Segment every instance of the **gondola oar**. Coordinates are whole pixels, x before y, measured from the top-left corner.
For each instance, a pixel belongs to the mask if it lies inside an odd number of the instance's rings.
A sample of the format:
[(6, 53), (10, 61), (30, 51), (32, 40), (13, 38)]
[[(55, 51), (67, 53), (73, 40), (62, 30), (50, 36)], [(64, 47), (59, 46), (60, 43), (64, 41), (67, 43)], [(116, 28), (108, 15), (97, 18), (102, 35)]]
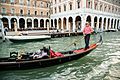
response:
[(76, 46), (76, 42), (81, 41), (84, 37), (84, 36), (80, 39), (78, 39), (73, 42), (62, 50), (66, 50), (66, 49), (74, 44), (74, 46)]

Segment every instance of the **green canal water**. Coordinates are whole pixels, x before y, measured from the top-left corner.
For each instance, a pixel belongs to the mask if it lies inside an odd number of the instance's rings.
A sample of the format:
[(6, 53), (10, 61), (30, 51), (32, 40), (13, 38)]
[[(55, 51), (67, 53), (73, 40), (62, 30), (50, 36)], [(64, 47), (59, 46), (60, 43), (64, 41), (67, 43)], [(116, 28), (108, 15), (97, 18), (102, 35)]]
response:
[[(102, 33), (103, 37), (103, 41), (104, 41), (102, 45), (96, 48), (96, 49), (86, 56), (80, 59), (69, 62), (62, 64), (45, 68), (41, 68), (25, 70), (21, 70), (1, 71), (0, 74), (0, 80), (120, 80), (120, 32), (110, 32), (108, 33)], [(55, 51), (64, 51), (64, 49), (68, 50), (81, 47), (84, 47), (84, 41), (82, 37), (83, 36), (76, 36), (72, 37), (56, 38), (49, 39), (51, 40), (46, 40), (41, 42), (37, 41), (39, 42), (20, 43), (2, 42), (0, 39), (0, 57), (10, 56), (9, 55), (9, 53), (13, 51), (18, 51), (18, 52), (22, 51), (27, 52), (27, 51), (32, 52), (36, 51), (44, 46), (49, 47), (47, 46), (51, 46)], [(92, 43), (96, 42), (99, 38), (99, 35), (92, 35), (91, 38), (91, 43)], [(74, 45), (70, 46), (67, 46), (76, 40), (78, 40), (79, 38), (79, 40), (76, 47)]]

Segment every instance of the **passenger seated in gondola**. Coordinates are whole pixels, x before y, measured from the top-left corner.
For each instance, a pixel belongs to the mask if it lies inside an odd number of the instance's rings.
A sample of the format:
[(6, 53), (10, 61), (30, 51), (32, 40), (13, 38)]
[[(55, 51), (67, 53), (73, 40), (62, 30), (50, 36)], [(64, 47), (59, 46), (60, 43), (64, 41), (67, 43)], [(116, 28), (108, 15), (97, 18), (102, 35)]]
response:
[(41, 49), (36, 52), (32, 54), (33, 58), (33, 59), (44, 58), (48, 58), (49, 57), (48, 52), (49, 50), (45, 47), (42, 48), (44, 49)]

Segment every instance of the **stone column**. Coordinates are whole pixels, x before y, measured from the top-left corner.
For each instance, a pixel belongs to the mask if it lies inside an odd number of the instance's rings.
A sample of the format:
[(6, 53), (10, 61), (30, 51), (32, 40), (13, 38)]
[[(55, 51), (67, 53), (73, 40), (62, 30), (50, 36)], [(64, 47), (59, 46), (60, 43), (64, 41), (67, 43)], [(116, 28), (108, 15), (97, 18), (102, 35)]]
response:
[(113, 19), (113, 22), (112, 29), (114, 29), (115, 19)]
[(94, 2), (96, 1), (92, 0), (92, 8), (94, 11), (94, 4), (95, 6)]
[(9, 29), (11, 29), (11, 21), (9, 20), (12, 20), (8, 18), (8, 21)]
[(101, 27), (102, 25), (101, 29), (103, 32), (104, 23), (103, 25), (104, 21), (104, 18), (102, 18), (102, 22)]
[(25, 30), (27, 27), (27, 19), (25, 17)]
[(76, 28), (75, 23), (75, 16), (73, 19), (73, 23), (72, 27), (73, 25), (73, 30), (72, 30), (74, 33)]
[(91, 23), (91, 27), (94, 28), (94, 16), (92, 16), (92, 17), (91, 21), (92, 19)]
[(97, 19), (97, 30), (96, 28), (97, 32), (99, 28), (99, 16)]
[(86, 8), (86, 0), (81, 0), (82, 4), (82, 8)]
[(57, 29), (59, 29), (59, 20), (57, 18)]
[(84, 15), (81, 17), (82, 21), (81, 30), (82, 32), (85, 26), (86, 20), (86, 19), (85, 15)]
[(44, 28), (46, 28), (46, 20), (44, 18)]
[(66, 29), (69, 30), (68, 22), (69, 24), (68, 19), (69, 18), (66, 18)]
[(40, 28), (40, 19), (38, 19), (38, 28)]
[(107, 30), (108, 26), (108, 18), (106, 18), (106, 23), (105, 30)]
[(61, 18), (61, 29), (63, 30), (64, 29), (63, 26), (63, 18)]
[(21, 28), (19, 26), (19, 19), (17, 19), (17, 29)]

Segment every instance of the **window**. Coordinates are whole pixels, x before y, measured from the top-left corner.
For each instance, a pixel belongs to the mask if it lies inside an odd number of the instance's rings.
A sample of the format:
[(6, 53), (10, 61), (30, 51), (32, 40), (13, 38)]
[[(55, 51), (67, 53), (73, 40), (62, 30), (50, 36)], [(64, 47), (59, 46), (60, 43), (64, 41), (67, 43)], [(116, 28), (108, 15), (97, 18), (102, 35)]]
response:
[(43, 6), (43, 2), (41, 2), (40, 4), (40, 8), (41, 6), (43, 9), (44, 4)]
[(80, 8), (80, 1), (78, 0), (77, 3), (78, 6), (76, 7)]
[(28, 10), (28, 15), (30, 15), (30, 10)]
[(11, 8), (11, 14), (14, 14), (15, 10), (14, 8)]
[(4, 14), (6, 13), (6, 8), (2, 8), (1, 12)]
[(41, 12), (41, 16), (43, 16), (43, 12)]
[(35, 15), (37, 15), (37, 11), (35, 11)]
[(23, 10), (21, 8), (20, 13), (22, 16), (23, 14)]
[(100, 5), (100, 11), (102, 11), (102, 5)]
[(47, 16), (49, 16), (49, 13), (47, 11)]
[(34, 1), (34, 5), (36, 8), (37, 4), (36, 1)]
[(49, 5), (47, 2), (47, 7), (48, 9)]
[(64, 11), (66, 11), (66, 5), (64, 5)]
[(70, 3), (70, 10), (72, 10), (72, 3)]
[(61, 7), (59, 5), (59, 12), (61, 12)]
[(56, 6), (55, 8), (55, 13), (57, 13)]

